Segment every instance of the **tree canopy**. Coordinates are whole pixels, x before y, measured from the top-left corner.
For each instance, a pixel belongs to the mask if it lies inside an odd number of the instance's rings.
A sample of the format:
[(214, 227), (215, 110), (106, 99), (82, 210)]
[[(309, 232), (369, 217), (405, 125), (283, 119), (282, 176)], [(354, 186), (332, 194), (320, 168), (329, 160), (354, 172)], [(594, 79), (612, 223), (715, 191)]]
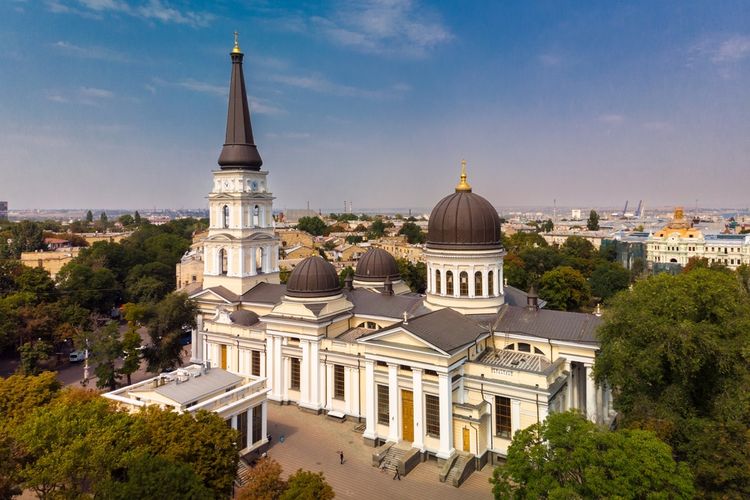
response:
[(539, 296), (547, 301), (547, 308), (561, 310), (577, 310), (587, 303), (590, 297), (590, 287), (584, 276), (578, 271), (568, 266), (561, 266), (545, 273), (540, 280)]
[(623, 425), (630, 428), (652, 430), (672, 446), (678, 459), (687, 461), (693, 470), (698, 490), (705, 497), (750, 497), (750, 395), (747, 390), (750, 385), (750, 298), (738, 275), (727, 270), (698, 268), (675, 276), (662, 274), (635, 283), (632, 292), (617, 295), (604, 315), (604, 322), (598, 332), (602, 348), (595, 366), (597, 381), (608, 383), (615, 391), (615, 408), (621, 413)]
[(596, 211), (592, 209), (589, 214), (587, 221), (587, 230), (594, 231), (599, 230), (600, 226), (599, 225), (599, 216)]
[(494, 470), (491, 480), (495, 499), (578, 498), (692, 498), (694, 491), (691, 474), (687, 466), (675, 462), (669, 446), (657, 438), (652, 432), (639, 430), (606, 431), (585, 419), (580, 413), (572, 412), (551, 414), (546, 420), (516, 433), (509, 448), (506, 463)]
[(297, 227), (298, 230), (304, 231), (314, 236), (319, 236), (323, 235), (327, 227), (324, 221), (320, 217), (314, 216), (307, 216), (305, 217), (301, 217), (298, 222)]

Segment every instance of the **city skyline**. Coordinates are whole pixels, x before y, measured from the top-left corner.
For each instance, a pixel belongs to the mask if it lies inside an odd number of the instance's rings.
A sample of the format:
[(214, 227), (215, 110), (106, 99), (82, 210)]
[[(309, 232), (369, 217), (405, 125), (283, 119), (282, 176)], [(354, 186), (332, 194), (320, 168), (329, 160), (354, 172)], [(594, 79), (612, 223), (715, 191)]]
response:
[(235, 3), (99, 0), (54, 0), (45, 2), (11, 1), (0, 7), (4, 50), (0, 56), (6, 77), (0, 80), (0, 199), (8, 199), (11, 209), (95, 206), (203, 207), (223, 139), (232, 31), (239, 30), (256, 139), (279, 207), (326, 207), (346, 198), (359, 207), (432, 206), (456, 185), (461, 157), (468, 160), (470, 184), (496, 206), (576, 206), (619, 206), (626, 200), (646, 199), (650, 205), (692, 205), (697, 197), (703, 206), (744, 207), (748, 205), (750, 109), (750, 38), (748, 9), (740, 3), (638, 3), (606, 8), (594, 3), (514, 5), (476, 4), (459, 8), (450, 4), (405, 1), (331, 2), (318, 7)]

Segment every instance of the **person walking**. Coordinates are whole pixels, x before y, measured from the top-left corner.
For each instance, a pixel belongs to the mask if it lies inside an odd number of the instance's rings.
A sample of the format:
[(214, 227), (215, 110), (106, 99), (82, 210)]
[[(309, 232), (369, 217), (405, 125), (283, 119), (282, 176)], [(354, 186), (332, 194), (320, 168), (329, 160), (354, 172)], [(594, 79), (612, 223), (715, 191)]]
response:
[(395, 468), (395, 473), (393, 478), (392, 478), (393, 480), (398, 479), (400, 482), (401, 478), (401, 476), (398, 467)]
[(340, 464), (343, 464), (344, 462), (344, 454), (342, 450), (339, 450), (338, 453), (340, 457)]

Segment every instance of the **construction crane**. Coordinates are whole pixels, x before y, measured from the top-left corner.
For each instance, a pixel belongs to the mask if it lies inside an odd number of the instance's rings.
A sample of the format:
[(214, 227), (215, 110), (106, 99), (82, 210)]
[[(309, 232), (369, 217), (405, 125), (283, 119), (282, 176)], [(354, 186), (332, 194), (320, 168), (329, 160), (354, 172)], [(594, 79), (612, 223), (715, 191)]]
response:
[(623, 217), (626, 214), (629, 202), (629, 200), (626, 200), (624, 208), (622, 212)]
[(640, 200), (638, 204), (637, 208), (635, 212), (635, 217), (641, 217), (642, 204), (642, 200)]

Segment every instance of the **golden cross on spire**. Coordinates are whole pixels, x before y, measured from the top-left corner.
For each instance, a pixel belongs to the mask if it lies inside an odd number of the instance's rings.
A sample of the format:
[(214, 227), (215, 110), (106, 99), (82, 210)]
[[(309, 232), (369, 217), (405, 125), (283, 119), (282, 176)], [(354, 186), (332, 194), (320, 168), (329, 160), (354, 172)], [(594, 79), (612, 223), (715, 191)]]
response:
[(239, 34), (240, 33), (236, 31), (232, 34), (234, 34), (234, 46), (232, 50), (232, 53), (241, 53), (238, 40)]
[(470, 185), (466, 182), (467, 177), (466, 170), (466, 161), (465, 159), (461, 161), (461, 170), (460, 181), (456, 188), (456, 192), (470, 192), (472, 189)]

